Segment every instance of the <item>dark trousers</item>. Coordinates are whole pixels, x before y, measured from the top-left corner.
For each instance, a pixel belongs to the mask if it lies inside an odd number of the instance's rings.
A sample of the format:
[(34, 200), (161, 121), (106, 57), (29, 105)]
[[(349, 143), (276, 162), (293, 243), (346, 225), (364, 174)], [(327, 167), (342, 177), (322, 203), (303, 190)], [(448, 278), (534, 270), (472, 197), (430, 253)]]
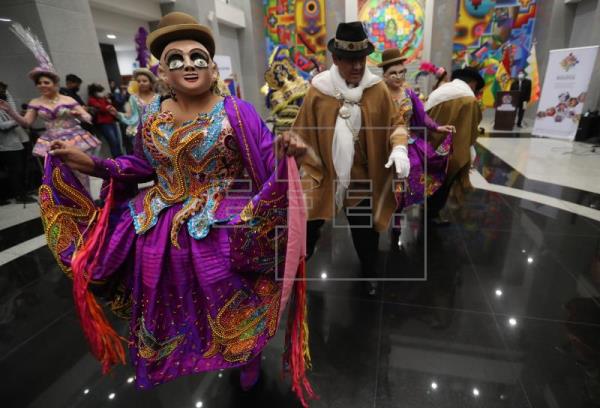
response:
[(427, 219), (431, 220), (438, 217), (440, 212), (445, 206), (449, 197), (452, 186), (456, 179), (456, 175), (451, 178), (447, 178), (444, 183), (434, 194), (427, 198)]
[(5, 169), (7, 178), (2, 183), (3, 186), (1, 194), (3, 199), (10, 198), (22, 199), (25, 195), (26, 189), (26, 183), (24, 170), (25, 164), (24, 150), (20, 150), (16, 151), (4, 151), (0, 152), (0, 162)]
[(116, 123), (112, 123), (108, 124), (97, 124), (98, 128), (104, 138), (109, 144), (111, 155), (115, 158), (122, 155), (120, 138)]
[[(371, 278), (376, 276), (376, 268), (378, 256), (379, 233), (373, 228), (372, 210), (369, 206), (369, 200), (365, 200), (360, 202), (357, 206), (351, 208), (347, 208), (346, 216), (349, 224), (354, 247), (360, 260), (362, 272), (364, 277)], [(324, 220), (313, 220), (307, 222), (307, 258), (311, 258), (320, 235), (320, 231), (325, 222)]]
[(523, 107), (525, 104), (525, 102), (521, 102), (517, 110), (517, 125), (520, 126), (522, 125), (522, 121), (524, 116), (525, 109)]

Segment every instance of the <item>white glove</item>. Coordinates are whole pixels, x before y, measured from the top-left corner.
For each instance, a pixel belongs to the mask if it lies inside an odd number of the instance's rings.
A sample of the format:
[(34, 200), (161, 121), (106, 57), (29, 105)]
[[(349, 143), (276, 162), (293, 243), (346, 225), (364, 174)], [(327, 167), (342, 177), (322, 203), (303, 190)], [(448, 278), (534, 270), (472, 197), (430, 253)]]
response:
[(471, 164), (473, 164), (477, 156), (476, 151), (473, 145), (470, 148), (470, 152)]
[(394, 163), (396, 171), (399, 178), (407, 178), (410, 172), (410, 162), (408, 156), (407, 147), (402, 145), (394, 147), (384, 168), (390, 168)]

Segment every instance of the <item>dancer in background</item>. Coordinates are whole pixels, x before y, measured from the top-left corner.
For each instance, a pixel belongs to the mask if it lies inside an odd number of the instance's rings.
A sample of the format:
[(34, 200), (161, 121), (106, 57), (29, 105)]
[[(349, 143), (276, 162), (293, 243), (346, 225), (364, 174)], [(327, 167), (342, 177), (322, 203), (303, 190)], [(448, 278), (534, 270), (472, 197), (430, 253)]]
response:
[(137, 93), (130, 95), (128, 102), (125, 108), (125, 113), (119, 112), (113, 107), (108, 108), (113, 116), (114, 116), (123, 124), (127, 126), (126, 131), (126, 136), (129, 140), (132, 147), (135, 145), (134, 140), (143, 121), (145, 116), (146, 108), (157, 100), (160, 96), (155, 92), (154, 87), (156, 80), (155, 76), (149, 69), (143, 68), (139, 68), (133, 71), (133, 78), (137, 84)]
[(309, 82), (302, 77), (299, 73), (297, 68), (290, 57), (289, 52), (286, 48), (278, 47), (273, 53), (270, 58), (271, 62), (268, 69), (265, 73), (265, 78), (268, 90), (266, 101), (267, 106), (270, 110), (275, 120), (273, 131), (286, 130), (292, 126), (297, 116), (304, 97), (309, 87)]
[[(109, 294), (113, 311), (129, 319), (129, 354), (136, 371), (135, 381), (139, 388), (148, 389), (181, 376), (241, 366), (241, 387), (247, 391), (259, 380), (261, 352), (275, 334), (288, 298), (294, 294), (289, 317), (284, 367), (292, 374), (292, 387), (305, 407), (313, 393), (304, 371), (309, 358), (305, 314), (304, 244), (306, 219), (299, 176), (294, 158), (302, 158), (307, 148), (296, 135), (285, 134), (276, 140), (251, 104), (230, 96), (223, 98), (217, 88), (218, 71), (214, 62), (215, 43), (210, 29), (186, 14), (175, 12), (165, 15), (148, 38), (149, 49), (160, 61), (160, 76), (170, 88), (171, 99), (156, 100), (147, 107), (147, 117), (138, 136), (135, 154), (104, 160), (55, 142), (40, 191), (40, 205), (50, 248), (64, 271), (73, 278), (75, 306), (92, 352), (102, 363), (104, 372), (125, 360), (122, 339), (109, 324), (89, 286), (116, 290)], [(104, 207), (99, 210), (73, 178), (70, 169), (105, 178)], [(137, 193), (137, 182), (156, 181), (153, 186)]]
[[(383, 70), (384, 79), (399, 112), (406, 123), (411, 125), (408, 149), (411, 165), (411, 169), (406, 186), (407, 191), (397, 191), (404, 193), (399, 198), (399, 210), (411, 205), (423, 203), (425, 197), (430, 196), (441, 187), (446, 177), (446, 171), (452, 138), (452, 134), (455, 129), (453, 125), (439, 125), (430, 118), (425, 111), (423, 104), (416, 93), (409, 86), (405, 79), (407, 70), (404, 64), (405, 60), (398, 48), (383, 50), (382, 61), (379, 65)], [(430, 132), (438, 132), (446, 135), (444, 140), (436, 150), (429, 142)], [(402, 184), (398, 183), (396, 187), (401, 188)]]
[[(448, 123), (456, 127), (456, 131), (454, 135), (446, 180), (443, 185), (428, 200), (428, 218), (435, 224), (447, 224), (447, 220), (440, 216), (440, 212), (444, 207), (451, 192), (458, 202), (462, 202), (465, 193), (471, 189), (469, 174), (470, 167), (475, 158), (475, 152), (474, 145), (479, 134), (478, 126), (483, 116), (476, 95), (484, 88), (484, 81), (477, 69), (468, 67), (454, 71), (452, 75), (452, 81), (441, 86), (430, 94), (425, 106), (430, 117), (438, 122)], [(431, 139), (436, 147), (441, 144), (444, 136), (438, 133), (433, 133)]]
[[(5, 110), (20, 126), (29, 127), (34, 123), (38, 116), (45, 121), (46, 131), (40, 135), (33, 149), (33, 155), (44, 158), (48, 152), (51, 144), (55, 141), (60, 140), (66, 145), (85, 152), (91, 152), (100, 146), (100, 141), (80, 126), (80, 121), (91, 122), (91, 117), (85, 109), (71, 97), (59, 94), (59, 77), (43, 47), (35, 35), (16, 22), (10, 28), (24, 44), (31, 50), (38, 61), (39, 65), (29, 72), (28, 76), (33, 80), (41, 96), (30, 101), (25, 116), (19, 113), (5, 101), (0, 101), (0, 109)], [(89, 189), (89, 178), (78, 174), (83, 184)]]

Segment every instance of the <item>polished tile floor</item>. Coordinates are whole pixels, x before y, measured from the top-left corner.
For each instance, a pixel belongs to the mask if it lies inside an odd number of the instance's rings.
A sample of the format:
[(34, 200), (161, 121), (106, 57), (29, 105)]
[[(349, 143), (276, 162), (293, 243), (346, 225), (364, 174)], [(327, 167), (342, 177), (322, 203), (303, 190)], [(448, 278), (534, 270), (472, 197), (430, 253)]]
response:
[[(586, 408), (600, 405), (600, 222), (567, 209), (483, 189), (474, 190), (463, 208), (449, 210), (450, 226), (422, 228), (417, 208), (409, 212), (402, 233), (402, 249), (398, 249), (387, 235), (381, 238), (379, 260), (372, 265), (384, 279), (376, 297), (367, 296), (362, 283), (338, 279), (359, 278), (360, 271), (347, 228), (326, 228), (309, 268), (309, 318), (313, 367), (311, 379), (320, 398), (311, 407), (425, 408), (429, 407)], [(183, 408), (300, 407), (280, 374), (281, 331), (264, 352), (262, 381), (249, 393), (240, 391), (235, 370), (181, 378), (151, 391), (134, 391), (131, 367), (120, 367), (105, 377), (87, 350), (73, 310), (69, 281), (61, 274), (46, 246), (39, 247), (34, 239), (42, 233), (41, 222), (25, 208), (23, 221), (7, 223), (0, 231), (0, 255), (11, 250), (12, 258), (0, 267), (0, 407), (112, 407)], [(500, 161), (483, 161), (498, 173), (507, 169)], [(18, 210), (10, 208), (11, 217)]]

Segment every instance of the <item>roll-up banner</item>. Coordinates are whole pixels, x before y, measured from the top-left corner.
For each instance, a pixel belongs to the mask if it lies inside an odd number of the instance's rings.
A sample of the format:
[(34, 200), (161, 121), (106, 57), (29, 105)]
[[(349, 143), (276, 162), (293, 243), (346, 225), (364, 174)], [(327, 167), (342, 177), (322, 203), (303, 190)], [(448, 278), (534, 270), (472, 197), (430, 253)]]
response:
[(537, 112), (532, 135), (562, 139), (574, 140), (582, 113), (583, 107), (592, 75), (599, 46), (586, 47), (552, 50), (550, 52)]

